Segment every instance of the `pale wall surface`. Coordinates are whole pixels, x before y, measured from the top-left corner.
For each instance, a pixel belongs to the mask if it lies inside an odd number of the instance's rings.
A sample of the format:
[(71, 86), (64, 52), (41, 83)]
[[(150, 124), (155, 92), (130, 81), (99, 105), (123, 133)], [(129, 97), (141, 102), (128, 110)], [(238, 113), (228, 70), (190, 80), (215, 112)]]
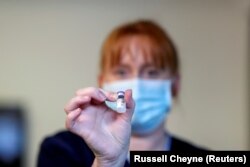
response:
[(40, 143), (45, 136), (51, 134), (64, 127), (65, 115), (63, 111), (64, 104), (74, 95), (75, 90), (83, 87), (96, 85), (96, 78), (98, 70), (99, 49), (104, 38), (113, 27), (123, 22), (140, 18), (151, 18), (159, 22), (168, 30), (178, 47), (182, 63), (182, 85), (180, 97), (168, 121), (167, 125), (170, 132), (203, 146), (216, 150), (249, 149), (248, 145), (249, 139), (248, 88), (247, 81), (249, 60), (248, 59), (248, 14), (249, 0), (211, 0), (207, 1), (201, 0), (182, 0), (142, 1), (121, 2), (110, 1), (100, 2), (58, 1), (28, 2), (0, 2), (0, 98), (4, 100), (21, 101), (27, 109), (27, 115), (29, 119), (29, 144), (27, 152), (29, 167), (35, 166), (36, 159)]

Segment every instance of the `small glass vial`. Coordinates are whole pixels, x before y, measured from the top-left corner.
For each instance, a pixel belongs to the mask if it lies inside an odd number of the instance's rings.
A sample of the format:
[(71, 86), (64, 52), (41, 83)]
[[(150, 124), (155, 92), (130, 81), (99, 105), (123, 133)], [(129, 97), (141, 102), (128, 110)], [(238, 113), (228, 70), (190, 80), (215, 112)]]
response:
[(124, 113), (126, 110), (126, 103), (124, 98), (125, 94), (125, 92), (123, 91), (118, 91), (117, 94), (118, 97), (117, 100), (116, 104), (117, 103), (116, 109), (117, 107), (117, 112), (122, 113)]

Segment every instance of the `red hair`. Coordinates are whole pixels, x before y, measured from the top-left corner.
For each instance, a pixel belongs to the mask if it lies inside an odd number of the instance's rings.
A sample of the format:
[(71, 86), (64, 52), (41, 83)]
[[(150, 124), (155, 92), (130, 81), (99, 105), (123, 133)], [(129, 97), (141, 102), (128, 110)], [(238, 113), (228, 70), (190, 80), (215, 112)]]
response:
[(124, 43), (128, 37), (135, 36), (144, 36), (148, 38), (151, 44), (150, 51), (150, 55), (153, 59), (153, 63), (158, 67), (162, 69), (168, 68), (172, 75), (179, 75), (179, 61), (177, 51), (173, 42), (168, 35), (159, 25), (152, 21), (146, 20), (139, 20), (139, 21), (128, 23), (114, 29), (108, 36), (104, 42), (101, 51), (101, 56), (100, 67), (101, 73), (102, 73), (120, 63), (121, 52), (124, 46)]

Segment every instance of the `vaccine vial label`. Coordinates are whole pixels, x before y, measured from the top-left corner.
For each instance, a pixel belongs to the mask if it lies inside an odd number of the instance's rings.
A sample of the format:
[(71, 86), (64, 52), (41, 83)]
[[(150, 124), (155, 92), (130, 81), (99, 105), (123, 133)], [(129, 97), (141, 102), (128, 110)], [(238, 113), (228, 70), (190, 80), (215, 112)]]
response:
[(122, 99), (118, 99), (117, 102), (117, 112), (122, 113), (124, 113), (126, 110), (126, 104), (124, 100)]

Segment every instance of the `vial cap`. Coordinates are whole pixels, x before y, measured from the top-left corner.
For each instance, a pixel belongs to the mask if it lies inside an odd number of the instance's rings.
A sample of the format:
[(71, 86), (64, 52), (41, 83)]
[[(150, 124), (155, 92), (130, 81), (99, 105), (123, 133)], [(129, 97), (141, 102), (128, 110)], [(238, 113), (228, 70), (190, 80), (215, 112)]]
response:
[(124, 98), (125, 92), (123, 91), (119, 91), (117, 92), (118, 98)]

